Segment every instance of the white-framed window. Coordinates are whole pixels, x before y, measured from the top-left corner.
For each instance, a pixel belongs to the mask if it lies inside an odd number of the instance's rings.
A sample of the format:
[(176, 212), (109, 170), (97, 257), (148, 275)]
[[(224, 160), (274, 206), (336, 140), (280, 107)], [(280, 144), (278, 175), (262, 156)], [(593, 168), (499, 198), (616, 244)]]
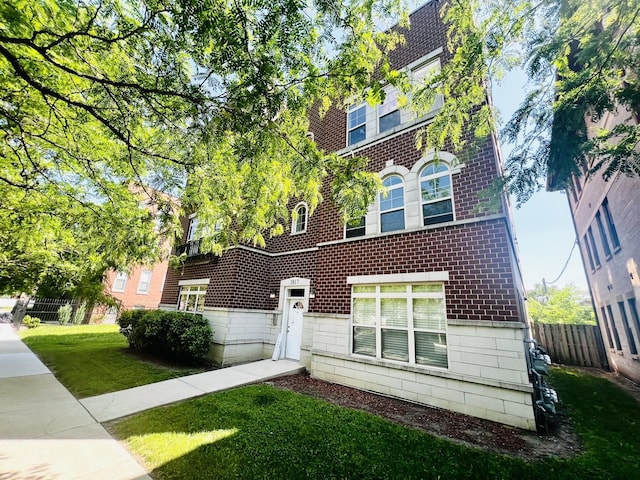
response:
[(187, 243), (193, 241), (197, 239), (197, 236), (196, 238), (199, 222), (199, 218), (195, 215), (190, 218), (187, 236), (187, 240), (186, 238)]
[(446, 307), (443, 283), (423, 283), (419, 284), (352, 285), (352, 354), (410, 364), (444, 368), (448, 367), (446, 328)]
[(152, 271), (148, 270), (143, 270), (140, 275), (140, 278), (137, 290), (137, 294), (147, 294), (149, 293), (152, 275)]
[(178, 311), (197, 312), (203, 312), (204, 304), (207, 288), (207, 284), (201, 285), (186, 285), (181, 287), (178, 302)]
[(295, 207), (293, 211), (292, 220), (291, 233), (294, 234), (302, 233), (306, 232), (307, 226), (307, 216), (308, 210), (306, 204), (300, 203)]
[(401, 113), (398, 107), (397, 91), (394, 89), (388, 89), (386, 93), (384, 102), (378, 106), (378, 132), (382, 133), (395, 127), (401, 123)]
[(405, 229), (404, 199), (404, 183), (402, 177), (395, 175), (390, 175), (383, 180), (383, 185), (387, 190), (386, 195), (382, 192), (379, 197), (380, 227), (380, 232), (386, 232)]
[(117, 272), (116, 276), (113, 282), (112, 288), (112, 292), (124, 292), (125, 290), (128, 279), (128, 274), (125, 272)]
[(351, 145), (359, 142), (365, 140), (366, 136), (366, 104), (361, 104), (352, 106), (349, 108), (347, 118), (347, 145)]
[(420, 180), (421, 202), (423, 222), (423, 226), (446, 222), (453, 221), (454, 217), (453, 212), (451, 173), (449, 166), (441, 161), (428, 163), (422, 170), (419, 176)]

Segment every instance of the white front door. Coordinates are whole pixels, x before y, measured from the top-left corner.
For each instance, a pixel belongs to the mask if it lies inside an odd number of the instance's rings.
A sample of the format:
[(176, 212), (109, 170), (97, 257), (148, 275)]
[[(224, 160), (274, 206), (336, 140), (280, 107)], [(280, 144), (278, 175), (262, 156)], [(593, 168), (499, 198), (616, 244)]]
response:
[(285, 352), (285, 357), (291, 359), (296, 360), (300, 360), (300, 352), (303, 324), (303, 316), (304, 308), (303, 304), (300, 300), (292, 299), (289, 302), (289, 307), (287, 323), (286, 343)]

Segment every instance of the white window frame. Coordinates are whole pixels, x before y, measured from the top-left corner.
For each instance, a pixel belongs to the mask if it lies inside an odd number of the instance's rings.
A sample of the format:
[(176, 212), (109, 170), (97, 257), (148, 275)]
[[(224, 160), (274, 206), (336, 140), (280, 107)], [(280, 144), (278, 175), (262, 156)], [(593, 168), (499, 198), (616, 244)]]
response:
[[(181, 285), (178, 297), (177, 310), (194, 313), (199, 313), (203, 311), (204, 307), (204, 303), (207, 291), (208, 284), (201, 284)], [(191, 297), (194, 297), (193, 303), (190, 301)], [(190, 302), (193, 306), (193, 308), (189, 308)]]
[[(347, 127), (346, 142), (347, 146), (355, 145), (361, 141), (366, 140), (367, 136), (367, 107), (366, 103), (361, 103), (353, 105), (348, 109), (347, 114), (346, 129)], [(351, 133), (352, 132), (363, 126), (364, 124), (365, 134), (363, 139), (353, 143), (350, 141)], [(364, 108), (364, 116), (362, 122), (352, 126), (351, 123), (351, 115), (359, 111)]]
[[(398, 91), (394, 88), (385, 89), (385, 101), (377, 107), (377, 117), (376, 121), (377, 127), (376, 127), (379, 134), (386, 132), (388, 132), (394, 128), (402, 124), (402, 117), (401, 112), (398, 106)], [(398, 123), (392, 127), (382, 130), (380, 124), (381, 119), (386, 116), (393, 114), (394, 112), (398, 112)]]
[[(299, 202), (293, 210), (292, 220), (291, 227), (291, 233), (292, 235), (304, 233), (307, 231), (309, 212), (307, 204), (303, 202)], [(302, 226), (300, 223), (300, 211), (304, 207), (304, 214)]]
[[(395, 174), (389, 174), (383, 180), (383, 185), (389, 180), (396, 177), (401, 182), (388, 186), (384, 185), (387, 189), (386, 196), (382, 192), (378, 196), (378, 209), (379, 231), (381, 233), (386, 233), (400, 231), (406, 229), (406, 192), (404, 179), (401, 175)], [(382, 218), (383, 214), (386, 214), (399, 211), (401, 209), (403, 213), (403, 227), (395, 230), (383, 230), (383, 225)], [(393, 207), (382, 211), (382, 202), (387, 200), (388, 196), (393, 194), (392, 192), (399, 189), (402, 189), (402, 207)]]
[[(455, 221), (455, 213), (453, 191), (453, 186), (452, 169), (448, 163), (440, 160), (441, 161), (432, 161), (425, 164), (420, 170), (418, 177), (418, 186), (420, 198), (420, 216), (422, 225), (426, 226)], [(449, 200), (451, 205), (451, 219), (448, 219), (431, 223), (425, 224), (424, 213), (424, 205), (442, 202), (448, 200)], [(448, 177), (449, 183), (449, 195), (435, 198), (430, 200), (424, 200), (422, 192), (422, 183), (434, 181), (443, 177)], [(426, 169), (433, 165), (441, 165), (446, 167), (446, 171), (438, 172), (422, 176)]]
[(137, 290), (137, 294), (148, 294), (150, 290), (152, 276), (153, 272), (150, 270), (141, 270), (140, 277)]
[[(350, 328), (350, 351), (352, 356), (360, 358), (368, 358), (401, 365), (409, 365), (417, 367), (447, 369), (448, 365), (447, 327), (446, 306), (446, 300), (443, 282), (397, 283), (369, 284), (360, 282), (352, 284)], [(444, 312), (444, 328), (440, 329), (433, 328), (415, 327), (413, 313), (413, 299), (442, 299)], [(446, 366), (416, 362), (416, 333), (426, 333), (442, 335), (445, 342), (443, 346)], [(408, 348), (408, 361), (397, 360), (383, 357), (382, 340), (382, 330), (395, 330), (407, 332)], [(383, 325), (381, 317), (381, 299), (394, 299), (392, 298), (405, 299), (407, 303), (407, 326)], [(357, 327), (375, 328), (375, 335), (376, 351), (375, 355), (367, 355), (354, 352), (354, 332)], [(375, 325), (354, 322), (354, 301), (359, 298), (366, 299), (374, 299), (376, 307)], [(404, 292), (386, 293), (381, 291), (386, 287), (404, 288)], [(420, 292), (414, 291), (414, 287), (423, 287), (428, 285), (428, 291)]]
[(197, 234), (199, 223), (199, 218), (194, 214), (190, 216), (187, 236), (186, 241), (188, 243), (197, 240)]
[[(125, 292), (126, 287), (128, 280), (128, 274), (125, 272), (119, 271), (114, 278), (113, 283), (111, 290), (113, 292), (120, 293)], [(118, 283), (122, 283), (121, 287)]]

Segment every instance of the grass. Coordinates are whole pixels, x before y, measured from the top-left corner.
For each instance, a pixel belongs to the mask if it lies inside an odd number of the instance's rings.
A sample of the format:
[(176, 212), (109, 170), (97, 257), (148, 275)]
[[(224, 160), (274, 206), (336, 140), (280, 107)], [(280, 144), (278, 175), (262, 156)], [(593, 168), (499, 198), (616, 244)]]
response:
[(173, 366), (165, 366), (137, 356), (133, 351), (129, 350), (126, 338), (120, 333), (118, 325), (104, 325), (56, 326), (46, 325), (33, 329), (20, 331), (20, 335), (23, 340), (53, 372), (59, 380), (78, 398), (82, 398), (120, 390), (199, 372), (201, 369), (190, 369)]
[(109, 425), (114, 435), (125, 441), (130, 450), (141, 457), (155, 479), (225, 479), (229, 478), (316, 479), (419, 479), (542, 479), (637, 479), (640, 468), (639, 404), (620, 389), (606, 380), (561, 370), (554, 373), (553, 381), (570, 416), (585, 445), (584, 451), (573, 459), (550, 458), (534, 463), (461, 446), (363, 412), (339, 407), (321, 400), (263, 385), (244, 387), (148, 411)]

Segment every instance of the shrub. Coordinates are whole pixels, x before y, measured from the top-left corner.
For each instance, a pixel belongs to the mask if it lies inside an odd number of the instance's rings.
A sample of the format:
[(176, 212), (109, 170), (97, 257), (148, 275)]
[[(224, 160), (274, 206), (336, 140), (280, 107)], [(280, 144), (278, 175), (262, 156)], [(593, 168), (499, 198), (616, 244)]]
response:
[(26, 315), (22, 320), (22, 324), (29, 328), (29, 329), (38, 327), (41, 323), (41, 319), (37, 317), (31, 317), (30, 315)]
[(63, 325), (65, 325), (69, 323), (71, 319), (72, 312), (72, 308), (70, 304), (64, 304), (66, 305), (62, 306), (58, 309), (58, 322)]
[(121, 328), (120, 331), (127, 337), (130, 347), (142, 351), (175, 361), (190, 364), (202, 364), (206, 359), (209, 352), (212, 333), (209, 322), (200, 315), (183, 312), (174, 312), (155, 310), (133, 310), (123, 312), (118, 321)]
[(84, 319), (86, 311), (86, 304), (82, 303), (77, 309), (73, 317), (73, 323), (74, 325), (78, 325), (82, 323)]

